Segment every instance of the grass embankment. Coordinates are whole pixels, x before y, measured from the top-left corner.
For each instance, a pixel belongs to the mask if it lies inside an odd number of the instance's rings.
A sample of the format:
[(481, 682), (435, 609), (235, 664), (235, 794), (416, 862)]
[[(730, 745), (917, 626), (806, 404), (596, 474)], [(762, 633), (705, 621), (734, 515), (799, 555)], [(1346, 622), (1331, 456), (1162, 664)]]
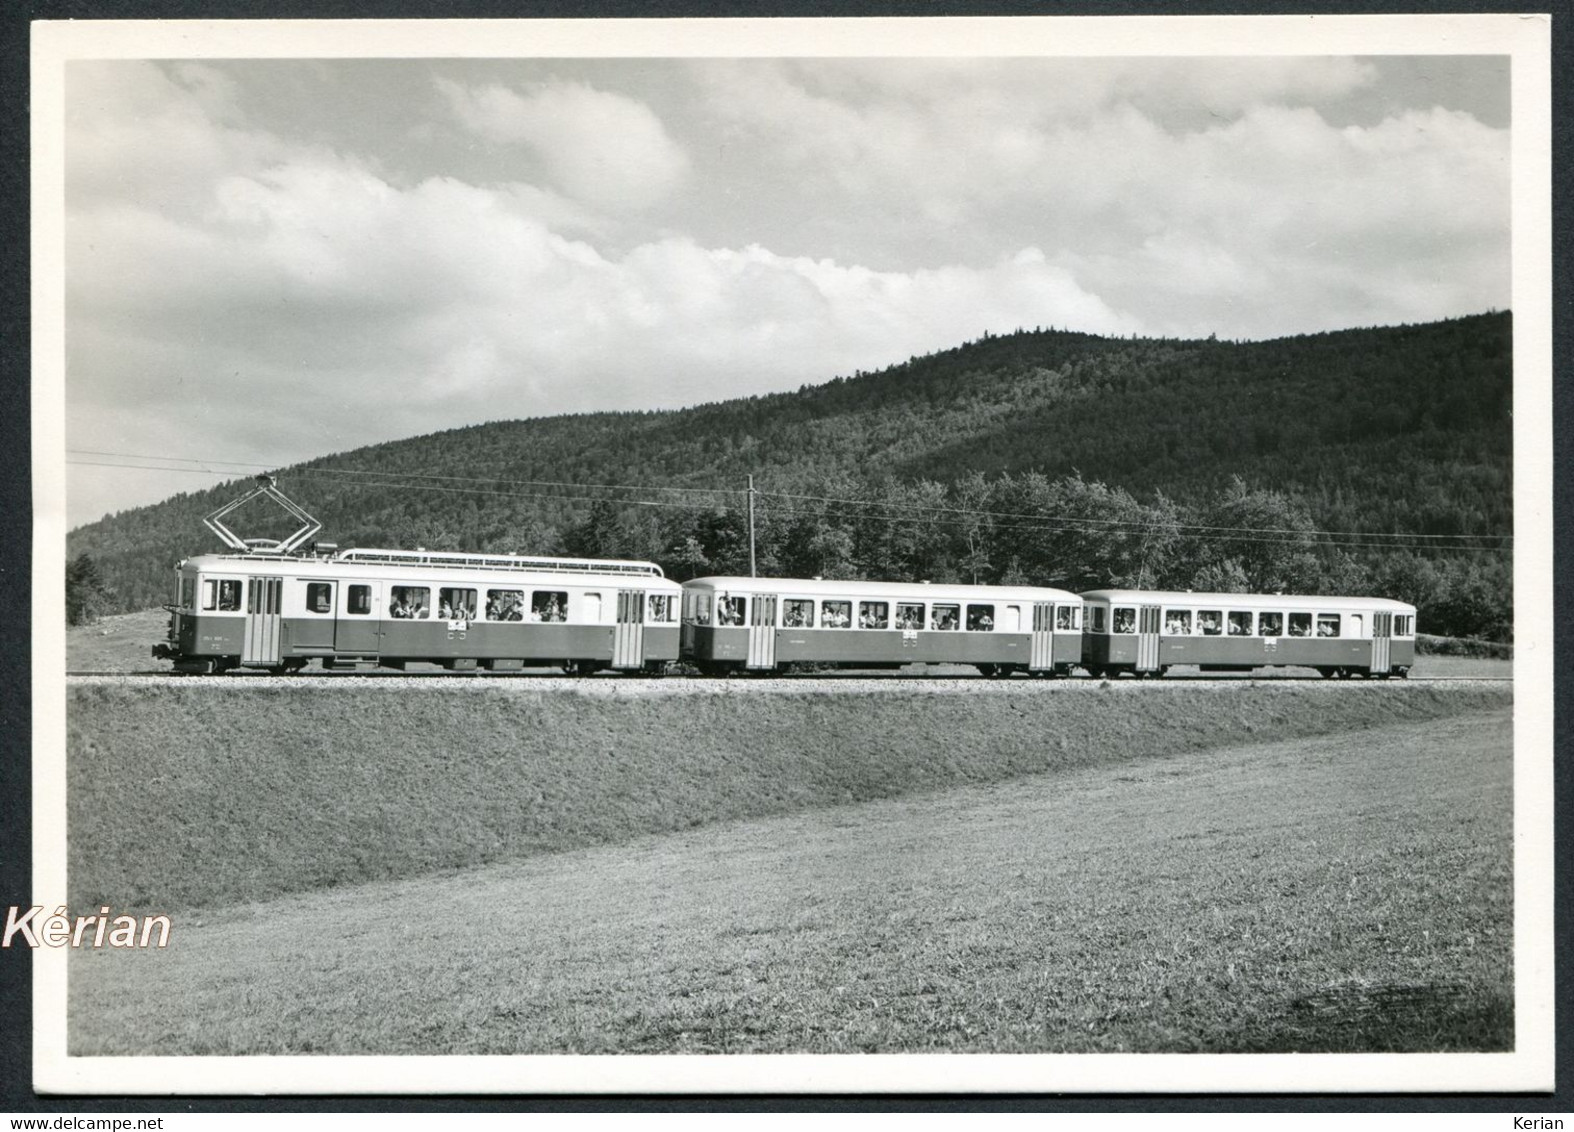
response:
[[(1169, 756), (641, 839), (436, 877), (313, 893), (178, 917), (169, 951), (72, 954), (69, 1032), (73, 1054), (1281, 1051), (1500, 1050), (1512, 1047), (1512, 739), (1507, 709), (1452, 719), (1189, 753), (1183, 727)], [(1232, 720), (1244, 709), (1226, 697), (1214, 700)]]
[(77, 686), (70, 689), (68, 721), (69, 870), (72, 904), (184, 908), (452, 869), (706, 824), (1257, 741), (1430, 720), (1509, 703), (1510, 691), (1484, 685), (1300, 684), (1279, 686), (1030, 682), (834, 691), (785, 690), (739, 682), (685, 682), (541, 691), (520, 680), (368, 681), (328, 688), (255, 680), (151, 687)]

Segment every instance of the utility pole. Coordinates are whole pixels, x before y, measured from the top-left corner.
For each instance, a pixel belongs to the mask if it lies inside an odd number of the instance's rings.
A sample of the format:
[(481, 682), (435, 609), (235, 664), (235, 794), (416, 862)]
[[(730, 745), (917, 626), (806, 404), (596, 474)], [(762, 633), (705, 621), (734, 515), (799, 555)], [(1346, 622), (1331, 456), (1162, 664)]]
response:
[(748, 474), (748, 483), (749, 550), (750, 560), (750, 577), (756, 577), (755, 534), (755, 491), (753, 474)]

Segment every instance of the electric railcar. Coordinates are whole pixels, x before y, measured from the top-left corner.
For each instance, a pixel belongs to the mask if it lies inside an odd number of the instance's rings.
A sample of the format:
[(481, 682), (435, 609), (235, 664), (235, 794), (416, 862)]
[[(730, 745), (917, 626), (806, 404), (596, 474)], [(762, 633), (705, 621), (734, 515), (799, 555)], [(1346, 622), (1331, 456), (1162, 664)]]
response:
[(1162, 675), (1175, 665), (1195, 666), (1206, 672), (1241, 672), (1269, 666), (1311, 667), (1327, 678), (1407, 676), (1415, 658), (1415, 606), (1388, 599), (1320, 596), (1174, 592), (1104, 589), (1081, 594), (1087, 612), (1081, 665), (1094, 675)]
[(986, 677), (1021, 672), (1042, 676), (1066, 676), (1081, 659), (1082, 600), (1075, 594), (1057, 589), (1020, 586), (980, 586), (724, 576), (694, 579), (683, 585), (681, 654), (706, 674), (779, 671), (793, 664), (885, 670), (915, 663), (957, 663), (975, 665)]
[(179, 563), (167, 640), (153, 647), (153, 656), (172, 660), (178, 672), (213, 673), (244, 666), (278, 672), (298, 671), (316, 658), (324, 668), (404, 667), (412, 661), (433, 662), (453, 670), (510, 670), (551, 665), (579, 675), (601, 670), (656, 671), (678, 658), (680, 586), (648, 562), (366, 549), (351, 549), (323, 555), (215, 554), (192, 557)]

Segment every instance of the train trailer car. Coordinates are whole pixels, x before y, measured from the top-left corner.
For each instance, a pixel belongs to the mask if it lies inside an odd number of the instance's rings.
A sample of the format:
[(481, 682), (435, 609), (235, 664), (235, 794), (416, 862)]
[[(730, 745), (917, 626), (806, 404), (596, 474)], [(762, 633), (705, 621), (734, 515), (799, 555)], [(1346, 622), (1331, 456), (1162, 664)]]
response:
[(214, 673), (236, 668), (296, 672), (315, 659), (325, 668), (405, 667), (412, 662), (430, 662), (455, 670), (514, 670), (545, 665), (582, 675), (602, 669), (659, 671), (678, 658), (680, 588), (653, 563), (376, 549), (352, 549), (324, 554), (215, 554), (190, 557), (179, 564), (167, 640), (153, 646), (153, 656), (173, 661), (177, 672)]
[(1206, 672), (1243, 672), (1270, 666), (1308, 667), (1329, 678), (1407, 676), (1415, 658), (1415, 606), (1387, 599), (1321, 596), (1202, 593), (1105, 589), (1082, 593), (1086, 611), (1082, 666), (1095, 676), (1162, 675), (1175, 665), (1195, 666)]
[(1042, 676), (1066, 676), (1081, 659), (1082, 600), (1073, 593), (1055, 589), (1019, 586), (981, 586), (741, 577), (704, 577), (683, 584), (682, 657), (708, 675), (778, 672), (792, 666), (892, 669), (915, 663), (975, 665), (985, 676), (1005, 676), (1019, 671)]

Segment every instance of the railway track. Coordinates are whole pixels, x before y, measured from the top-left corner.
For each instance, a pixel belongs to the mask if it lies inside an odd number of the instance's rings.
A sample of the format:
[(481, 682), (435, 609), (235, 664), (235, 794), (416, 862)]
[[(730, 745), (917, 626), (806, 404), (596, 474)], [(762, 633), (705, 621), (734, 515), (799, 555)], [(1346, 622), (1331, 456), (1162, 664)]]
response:
[(1407, 679), (1328, 681), (1316, 674), (1230, 675), (1173, 674), (1163, 679), (1145, 680), (1125, 678), (1103, 681), (1086, 678), (1051, 680), (1016, 677), (1001, 679), (961, 673), (810, 673), (781, 676), (741, 676), (717, 679), (680, 676), (649, 678), (606, 673), (576, 678), (548, 670), (519, 673), (449, 672), (437, 670), (418, 673), (373, 670), (356, 672), (312, 672), (283, 677), (260, 672), (238, 671), (215, 676), (178, 675), (166, 672), (125, 673), (80, 671), (66, 673), (68, 686), (111, 685), (316, 688), (369, 683), (414, 686), (458, 681), (471, 685), (501, 684), (543, 690), (633, 689), (650, 690), (660, 688), (813, 690), (817, 688), (856, 690), (872, 687), (904, 686), (988, 690), (1042, 690), (1105, 685), (1117, 687), (1166, 687), (1196, 685), (1228, 685), (1337, 684), (1342, 687), (1390, 687), (1427, 683), (1513, 684), (1513, 676), (1410, 675)]

